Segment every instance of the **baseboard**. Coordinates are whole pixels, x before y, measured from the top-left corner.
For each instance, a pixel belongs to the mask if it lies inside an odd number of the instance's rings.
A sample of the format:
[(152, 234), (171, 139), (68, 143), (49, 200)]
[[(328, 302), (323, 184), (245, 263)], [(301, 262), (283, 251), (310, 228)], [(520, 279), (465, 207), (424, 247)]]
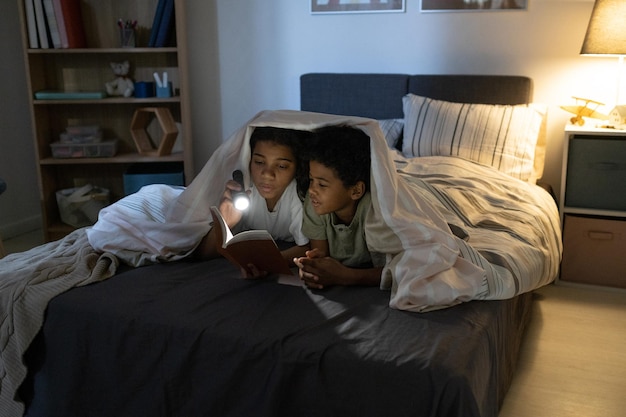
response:
[(37, 230), (42, 228), (42, 220), (41, 216), (37, 215), (14, 222), (4, 224), (0, 224), (0, 236), (5, 240), (30, 232)]

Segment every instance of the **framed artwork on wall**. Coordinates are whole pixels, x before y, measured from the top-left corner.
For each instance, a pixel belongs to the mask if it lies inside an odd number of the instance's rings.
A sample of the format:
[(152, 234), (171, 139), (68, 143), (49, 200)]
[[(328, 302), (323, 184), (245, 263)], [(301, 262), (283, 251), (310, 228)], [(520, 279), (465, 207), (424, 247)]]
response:
[(343, 13), (367, 13), (390, 12), (405, 12), (405, 0), (311, 0), (310, 5), (310, 10), (312, 14)]
[(506, 10), (526, 10), (528, 0), (421, 0), (421, 12), (464, 11), (483, 11)]

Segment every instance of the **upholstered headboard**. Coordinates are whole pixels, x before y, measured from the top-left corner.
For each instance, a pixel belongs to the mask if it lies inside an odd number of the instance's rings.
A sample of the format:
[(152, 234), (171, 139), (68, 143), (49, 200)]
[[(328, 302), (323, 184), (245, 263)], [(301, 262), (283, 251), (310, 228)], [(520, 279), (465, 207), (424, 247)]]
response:
[(367, 117), (377, 119), (403, 118), (402, 97), (409, 93), (441, 100), (465, 103), (504, 104), (512, 105), (529, 103), (532, 97), (532, 79), (522, 76), (478, 75), (421, 75), (358, 73), (309, 73), (301, 76), (300, 81), (301, 110), (334, 114)]
[[(301, 110), (305, 111), (372, 118), (381, 121), (405, 118), (402, 97), (409, 94), (447, 102), (494, 105), (507, 105), (511, 106), (529, 104), (532, 100), (532, 80), (524, 76), (500, 75), (425, 75), (366, 73), (306, 73), (300, 77), (300, 88)], [(542, 176), (546, 144), (546, 128), (547, 112), (544, 112), (538, 130), (539, 134), (529, 135), (536, 140), (534, 158), (529, 157), (525, 159), (532, 163), (532, 174), (528, 181), (534, 181)], [(408, 142), (404, 134), (404, 146), (401, 139), (394, 146), (407, 155), (407, 151), (403, 148)], [(519, 177), (525, 180), (527, 170)]]

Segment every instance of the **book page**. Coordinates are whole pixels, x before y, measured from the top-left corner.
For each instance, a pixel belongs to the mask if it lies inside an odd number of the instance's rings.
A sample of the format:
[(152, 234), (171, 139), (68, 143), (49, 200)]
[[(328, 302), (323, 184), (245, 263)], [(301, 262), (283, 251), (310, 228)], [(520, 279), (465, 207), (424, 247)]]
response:
[(233, 236), (231, 235), (229, 239), (227, 239), (226, 246), (230, 245), (234, 243), (249, 240), (267, 240), (272, 241), (276, 247), (276, 245), (272, 237), (268, 231), (264, 230), (246, 230), (248, 231), (243, 231)]

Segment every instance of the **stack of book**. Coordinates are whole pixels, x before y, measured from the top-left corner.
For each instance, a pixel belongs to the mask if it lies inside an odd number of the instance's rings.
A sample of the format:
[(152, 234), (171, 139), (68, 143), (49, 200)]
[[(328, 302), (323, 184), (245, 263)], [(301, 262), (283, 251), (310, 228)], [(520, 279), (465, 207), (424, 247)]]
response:
[(80, 0), (24, 0), (27, 24), (29, 45), (30, 48), (83, 48), (87, 46), (86, 38), (80, 4)]

